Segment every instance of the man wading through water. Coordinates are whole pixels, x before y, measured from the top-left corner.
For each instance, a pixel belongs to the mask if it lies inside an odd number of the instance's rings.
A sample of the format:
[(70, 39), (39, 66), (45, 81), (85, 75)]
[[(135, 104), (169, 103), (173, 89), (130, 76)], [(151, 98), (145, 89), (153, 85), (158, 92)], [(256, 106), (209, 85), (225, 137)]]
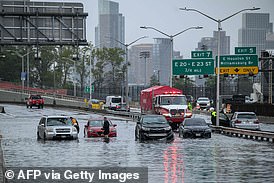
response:
[(105, 139), (108, 139), (109, 131), (110, 133), (109, 127), (110, 125), (108, 120), (105, 116), (104, 118), (104, 122), (102, 130), (103, 128), (104, 131), (104, 135)]

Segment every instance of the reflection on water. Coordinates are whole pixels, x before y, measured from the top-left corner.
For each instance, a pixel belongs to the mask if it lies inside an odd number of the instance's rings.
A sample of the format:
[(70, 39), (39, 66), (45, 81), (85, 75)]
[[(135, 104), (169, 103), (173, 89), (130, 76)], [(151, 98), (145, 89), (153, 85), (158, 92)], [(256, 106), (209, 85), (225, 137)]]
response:
[[(169, 143), (158, 141), (153, 141), (145, 143), (140, 143), (134, 140), (134, 133), (135, 123), (118, 120), (112, 120), (117, 126), (118, 137), (110, 139), (109, 143), (105, 143), (103, 138), (83, 138), (83, 128), (91, 114), (81, 114), (81, 116), (69, 111), (61, 112), (77, 117), (80, 124), (79, 140), (69, 141), (50, 141), (36, 140), (36, 129), (40, 116), (36, 114), (34, 110), (31, 112), (22, 107), (18, 107), (13, 110), (14, 115), (0, 115), (0, 131), (4, 138), (2, 142), (6, 164), (7, 166), (32, 167), (38, 166), (78, 167), (99, 167), (103, 166), (112, 167), (149, 167), (149, 182), (156, 183), (220, 182), (274, 182), (274, 144), (266, 142), (258, 142), (244, 139), (229, 137), (217, 134), (213, 134), (211, 139), (183, 139), (179, 138), (177, 133), (174, 141)], [(50, 108), (43, 111), (39, 110), (40, 113), (54, 114), (59, 112)], [(25, 118), (16, 116), (17, 112)]]

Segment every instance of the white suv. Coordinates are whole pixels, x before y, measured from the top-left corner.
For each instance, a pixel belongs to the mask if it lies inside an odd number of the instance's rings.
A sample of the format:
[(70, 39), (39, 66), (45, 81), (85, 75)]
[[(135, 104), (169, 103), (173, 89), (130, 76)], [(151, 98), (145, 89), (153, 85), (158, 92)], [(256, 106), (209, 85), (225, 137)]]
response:
[(205, 97), (199, 97), (196, 103), (197, 110), (198, 109), (202, 109), (200, 110), (205, 109), (209, 109), (210, 107), (210, 102), (209, 98)]
[(71, 120), (68, 118), (70, 117), (60, 116), (46, 116), (42, 117), (37, 128), (37, 138), (46, 140), (47, 139), (78, 139), (78, 134), (77, 129), (73, 126)]

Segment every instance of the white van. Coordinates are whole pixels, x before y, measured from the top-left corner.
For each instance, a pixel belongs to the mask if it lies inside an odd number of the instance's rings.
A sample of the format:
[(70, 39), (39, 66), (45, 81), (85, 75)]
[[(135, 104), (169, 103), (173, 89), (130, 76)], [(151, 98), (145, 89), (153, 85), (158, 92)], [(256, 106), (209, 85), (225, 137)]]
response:
[(122, 102), (122, 97), (120, 96), (107, 96), (106, 99), (106, 106), (108, 109), (115, 110), (117, 105), (121, 104)]

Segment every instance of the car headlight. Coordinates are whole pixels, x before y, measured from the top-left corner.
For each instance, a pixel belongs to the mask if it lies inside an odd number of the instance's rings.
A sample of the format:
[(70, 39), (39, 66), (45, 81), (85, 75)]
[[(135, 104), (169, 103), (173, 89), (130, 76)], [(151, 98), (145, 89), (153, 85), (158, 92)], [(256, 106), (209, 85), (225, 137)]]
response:
[(142, 130), (145, 131), (149, 131), (151, 129), (144, 127), (142, 127)]
[(170, 117), (171, 117), (171, 114), (169, 113), (165, 113), (161, 115), (165, 116)]
[(163, 129), (167, 131), (171, 130), (171, 127), (170, 126), (167, 127)]
[(72, 129), (73, 132), (77, 132), (77, 130), (74, 126)]
[(47, 128), (46, 131), (49, 132), (53, 132), (55, 130), (52, 128)]
[(89, 132), (93, 132), (93, 130), (91, 129), (89, 129)]
[(211, 132), (211, 129), (206, 129), (205, 132)]

